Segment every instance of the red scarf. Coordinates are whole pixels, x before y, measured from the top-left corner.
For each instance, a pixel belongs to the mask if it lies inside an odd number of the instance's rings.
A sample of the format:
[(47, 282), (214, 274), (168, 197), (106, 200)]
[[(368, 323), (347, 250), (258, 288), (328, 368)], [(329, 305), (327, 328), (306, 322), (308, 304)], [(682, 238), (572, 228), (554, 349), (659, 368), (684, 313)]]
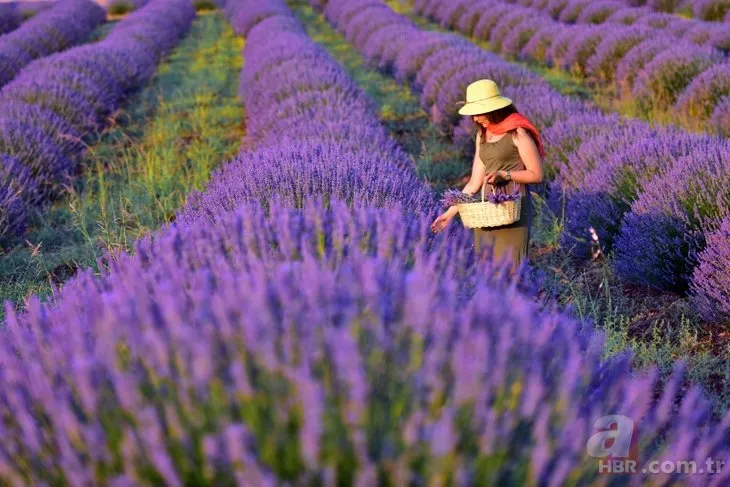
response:
[(545, 156), (545, 151), (538, 131), (530, 121), (524, 116), (518, 113), (512, 113), (499, 124), (489, 124), (488, 130), (495, 135), (500, 135), (519, 128), (525, 129), (533, 138), (537, 146), (538, 152), (543, 159)]

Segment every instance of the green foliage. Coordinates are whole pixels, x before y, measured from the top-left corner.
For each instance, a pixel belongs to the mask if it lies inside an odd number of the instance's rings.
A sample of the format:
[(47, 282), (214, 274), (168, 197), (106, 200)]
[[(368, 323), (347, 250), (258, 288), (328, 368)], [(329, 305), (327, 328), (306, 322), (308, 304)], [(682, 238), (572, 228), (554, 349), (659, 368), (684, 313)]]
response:
[(217, 8), (216, 4), (211, 0), (195, 0), (194, 5), (197, 12), (203, 12), (216, 10)]
[(135, 10), (135, 5), (132, 3), (127, 1), (121, 0), (122, 1), (117, 1), (111, 4), (108, 9), (108, 13), (113, 16), (120, 16), (125, 15)]

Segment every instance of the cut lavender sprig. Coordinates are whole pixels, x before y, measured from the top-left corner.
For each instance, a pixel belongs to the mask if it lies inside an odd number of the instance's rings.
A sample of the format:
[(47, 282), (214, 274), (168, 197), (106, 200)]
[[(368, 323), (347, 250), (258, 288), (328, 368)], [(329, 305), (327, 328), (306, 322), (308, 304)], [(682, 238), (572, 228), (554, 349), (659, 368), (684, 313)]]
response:
[(474, 203), (480, 201), (480, 200), (473, 196), (458, 190), (453, 189), (449, 189), (443, 193), (441, 200), (440, 200), (444, 207), (449, 207), (460, 204), (469, 203)]
[[(450, 189), (444, 192), (440, 201), (446, 207), (462, 204), (482, 202), (480, 194), (470, 195), (459, 190)], [(498, 191), (493, 193), (490, 189), (488, 192), (485, 192), (485, 197), (484, 201), (495, 204), (499, 204), (504, 202), (517, 200), (520, 195), (519, 192), (509, 193), (500, 192)]]

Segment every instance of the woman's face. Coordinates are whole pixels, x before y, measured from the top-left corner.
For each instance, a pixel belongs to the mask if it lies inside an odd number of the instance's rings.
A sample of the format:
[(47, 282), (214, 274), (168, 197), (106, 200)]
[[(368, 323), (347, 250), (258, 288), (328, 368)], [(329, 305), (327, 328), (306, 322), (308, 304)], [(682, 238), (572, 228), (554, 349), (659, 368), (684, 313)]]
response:
[(481, 114), (479, 115), (473, 115), (472, 118), (474, 122), (486, 128), (488, 125), (488, 120), (486, 116), (487, 115)]

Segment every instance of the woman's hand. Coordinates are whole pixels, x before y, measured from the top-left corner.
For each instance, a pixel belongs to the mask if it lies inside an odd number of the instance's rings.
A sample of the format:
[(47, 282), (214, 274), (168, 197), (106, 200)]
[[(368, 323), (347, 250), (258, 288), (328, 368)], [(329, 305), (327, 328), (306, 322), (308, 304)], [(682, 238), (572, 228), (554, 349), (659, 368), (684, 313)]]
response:
[(484, 178), (484, 184), (490, 184), (494, 185), (503, 182), (507, 182), (506, 175), (506, 171), (492, 171), (488, 172)]
[(456, 214), (450, 210), (445, 212), (440, 215), (433, 221), (431, 225), (431, 229), (433, 233), (438, 233), (445, 229), (449, 224)]

